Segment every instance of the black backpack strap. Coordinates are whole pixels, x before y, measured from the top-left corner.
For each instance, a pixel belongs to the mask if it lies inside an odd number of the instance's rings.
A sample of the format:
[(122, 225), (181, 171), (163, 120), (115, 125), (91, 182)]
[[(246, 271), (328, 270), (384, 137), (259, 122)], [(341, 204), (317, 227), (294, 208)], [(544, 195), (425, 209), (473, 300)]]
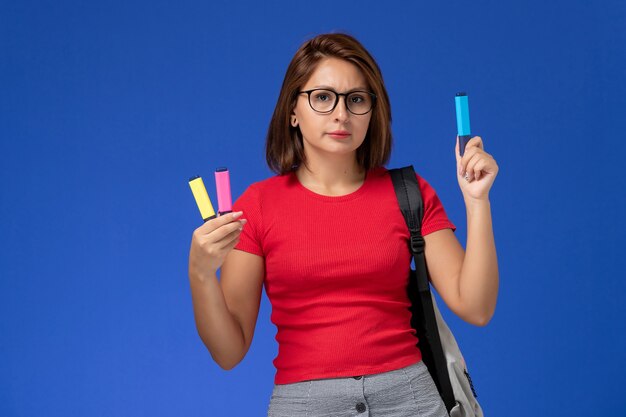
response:
[[(411, 236), (409, 247), (414, 260), (415, 271), (411, 271), (411, 279), (416, 279), (416, 285), (409, 282), (409, 297), (412, 303), (412, 325), (416, 329), (423, 360), (428, 369), (449, 412), (456, 404), (452, 387), (448, 373), (447, 363), (439, 335), (430, 288), (424, 252), (425, 244), (421, 231), (421, 223), (423, 216), (423, 204), (419, 187), (413, 165), (402, 168), (389, 170), (400, 208), (408, 227)], [(413, 290), (417, 290), (418, 294), (413, 294)]]
[(415, 261), (415, 265), (417, 274), (418, 290), (421, 292), (430, 292), (428, 278), (425, 262), (424, 253), (425, 244), (421, 232), (421, 220), (423, 217), (423, 204), (415, 172), (412, 166), (408, 166), (403, 168), (389, 170), (401, 211), (407, 224), (410, 234), (410, 249)]

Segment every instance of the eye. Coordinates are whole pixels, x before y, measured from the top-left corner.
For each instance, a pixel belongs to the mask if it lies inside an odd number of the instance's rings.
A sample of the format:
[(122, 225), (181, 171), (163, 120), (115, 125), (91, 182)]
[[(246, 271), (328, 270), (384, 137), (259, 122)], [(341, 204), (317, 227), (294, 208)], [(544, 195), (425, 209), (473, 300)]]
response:
[(326, 102), (332, 100), (330, 93), (326, 91), (320, 91), (313, 94), (313, 96), (314, 100), (320, 102)]
[(360, 92), (356, 92), (349, 95), (349, 101), (353, 104), (361, 104), (369, 102), (370, 98), (366, 93)]

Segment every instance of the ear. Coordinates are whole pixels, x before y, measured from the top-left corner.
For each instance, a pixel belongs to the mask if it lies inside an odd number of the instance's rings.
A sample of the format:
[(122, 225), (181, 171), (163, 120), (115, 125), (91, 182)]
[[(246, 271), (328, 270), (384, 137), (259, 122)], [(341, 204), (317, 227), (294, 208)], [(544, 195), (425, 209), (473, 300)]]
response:
[(292, 115), (290, 117), (290, 122), (291, 126), (295, 128), (296, 127), (298, 126), (298, 122), (296, 117), (294, 113), (292, 113)]

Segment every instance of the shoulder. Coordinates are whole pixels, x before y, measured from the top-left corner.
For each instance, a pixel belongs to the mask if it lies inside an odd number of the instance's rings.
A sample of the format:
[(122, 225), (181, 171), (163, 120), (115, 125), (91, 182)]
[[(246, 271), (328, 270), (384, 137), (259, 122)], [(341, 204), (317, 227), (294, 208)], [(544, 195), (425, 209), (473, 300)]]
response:
[[(420, 190), (422, 194), (423, 198), (431, 195), (436, 194), (434, 189), (427, 180), (418, 173), (414, 171)], [(385, 179), (391, 182), (390, 170), (385, 167), (378, 167), (373, 169), (367, 174), (372, 176), (372, 178)]]
[(253, 188), (259, 190), (264, 190), (278, 188), (283, 188), (289, 186), (293, 181), (294, 173), (288, 173), (281, 175), (275, 175), (259, 181), (252, 183), (248, 188)]
[(251, 183), (244, 191), (237, 200), (236, 205), (246, 204), (244, 205), (255, 204), (260, 205), (264, 199), (271, 198), (284, 191), (291, 186), (293, 181), (290, 174), (286, 174), (284, 175), (277, 175), (258, 181)]
[(262, 192), (273, 189), (278, 188), (282, 188), (286, 186), (289, 181), (290, 174), (283, 175), (277, 175), (258, 181), (252, 183), (248, 186), (244, 192), (244, 194), (251, 192), (256, 193)]
[(423, 197), (425, 200), (430, 198), (434, 196), (436, 196), (436, 194), (435, 190), (425, 178), (416, 173), (416, 175), (418, 182), (419, 187)]
[[(429, 182), (416, 172), (415, 173), (423, 204), (424, 211), (423, 215), (422, 234), (425, 235), (443, 228), (451, 228), (453, 231), (457, 229), (454, 224), (450, 221), (440, 200), (435, 190), (430, 184)], [(389, 173), (385, 169), (385, 174), (390, 177)]]

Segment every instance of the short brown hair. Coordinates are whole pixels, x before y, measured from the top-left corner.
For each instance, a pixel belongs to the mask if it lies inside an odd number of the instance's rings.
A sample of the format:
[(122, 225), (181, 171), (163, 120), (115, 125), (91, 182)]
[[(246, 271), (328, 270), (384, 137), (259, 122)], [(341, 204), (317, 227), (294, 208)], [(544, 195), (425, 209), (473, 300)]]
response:
[(391, 121), (391, 110), (388, 96), (378, 64), (360, 42), (350, 35), (339, 33), (318, 35), (302, 44), (295, 54), (287, 69), (280, 93), (268, 130), (266, 141), (266, 159), (270, 169), (281, 175), (294, 170), (302, 163), (306, 163), (301, 133), (298, 127), (291, 127), (290, 116), (296, 104), (298, 93), (310, 77), (322, 59), (332, 57), (345, 60), (357, 66), (363, 73), (370, 89), (377, 96), (376, 103), (363, 144), (357, 150), (357, 163), (366, 170), (386, 164), (389, 159), (392, 144)]

